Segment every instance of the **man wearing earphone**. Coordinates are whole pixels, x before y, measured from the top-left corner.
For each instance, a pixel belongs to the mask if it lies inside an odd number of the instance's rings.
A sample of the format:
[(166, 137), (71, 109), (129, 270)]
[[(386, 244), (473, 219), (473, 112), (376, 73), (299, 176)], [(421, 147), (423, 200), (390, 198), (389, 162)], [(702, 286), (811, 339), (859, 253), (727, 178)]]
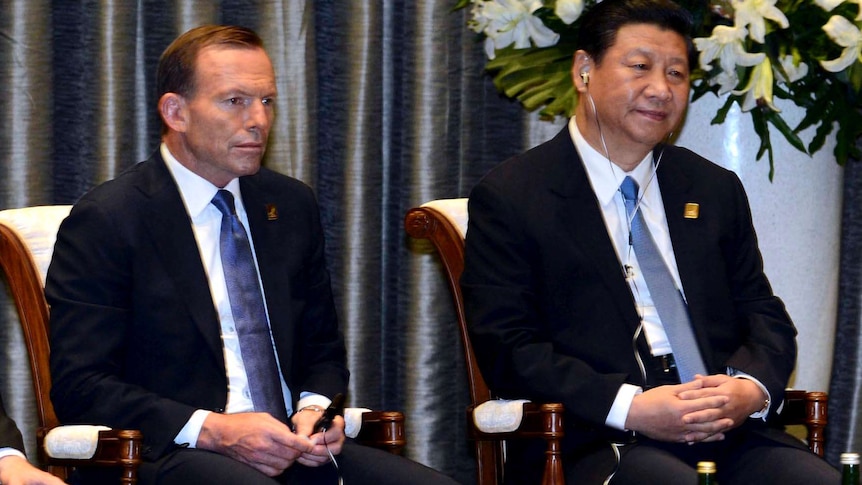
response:
[[(688, 102), (690, 66), (694, 63), (690, 14), (669, 0), (604, 0), (584, 15), (572, 68), (573, 81), (579, 94), (574, 117), (555, 138), (493, 169), (471, 192), (462, 289), (473, 343), (485, 378), (497, 395), (563, 403), (567, 412), (563, 451), (567, 483), (655, 484), (696, 483), (696, 462), (715, 460), (722, 485), (775, 482), (786, 484), (838, 483), (838, 472), (774, 424), (796, 357), (795, 328), (764, 274), (746, 196), (738, 177), (689, 151), (667, 144), (683, 117)], [(534, 483), (541, 472), (542, 444), (520, 447), (510, 443), (506, 473), (508, 483)]]

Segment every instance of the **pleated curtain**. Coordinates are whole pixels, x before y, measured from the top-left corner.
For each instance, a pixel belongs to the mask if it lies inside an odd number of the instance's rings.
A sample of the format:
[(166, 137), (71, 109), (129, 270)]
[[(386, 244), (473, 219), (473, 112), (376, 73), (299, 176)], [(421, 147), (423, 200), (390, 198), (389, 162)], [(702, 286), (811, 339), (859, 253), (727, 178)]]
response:
[[(515, 103), (500, 97), (483, 71), (484, 54), (473, 33), (465, 27), (467, 11), (452, 13), (453, 0), (286, 0), (282, 1), (52, 0), (0, 0), (0, 209), (32, 205), (72, 203), (86, 191), (150, 155), (158, 147), (160, 130), (154, 91), (155, 67), (161, 51), (181, 32), (204, 23), (237, 24), (255, 29), (263, 38), (275, 66), (279, 92), (275, 123), (264, 165), (310, 184), (319, 198), (327, 241), (326, 251), (351, 371), (349, 405), (401, 410), (407, 415), (407, 456), (438, 469), (465, 483), (473, 482), (473, 461), (463, 427), (468, 396), (454, 311), (437, 257), (429, 245), (406, 237), (402, 219), (409, 208), (435, 198), (463, 197), (490, 167), (536, 143), (550, 132)], [(0, 349), (7, 357), (0, 369), (0, 391), (11, 414), (26, 428), (33, 428), (32, 400), (28, 399), (29, 371), (22, 355), (14, 310), (3, 301)], [(843, 327), (838, 327), (859, 351), (860, 254), (850, 254)], [(850, 250), (859, 253), (860, 208), (857, 195), (855, 206), (844, 209)], [(853, 441), (859, 433), (854, 402), (829, 408), (834, 420), (847, 413)], [(856, 358), (849, 363), (853, 387), (832, 390), (855, 398), (861, 386)], [(862, 178), (857, 176), (846, 188), (849, 194), (862, 192)]]

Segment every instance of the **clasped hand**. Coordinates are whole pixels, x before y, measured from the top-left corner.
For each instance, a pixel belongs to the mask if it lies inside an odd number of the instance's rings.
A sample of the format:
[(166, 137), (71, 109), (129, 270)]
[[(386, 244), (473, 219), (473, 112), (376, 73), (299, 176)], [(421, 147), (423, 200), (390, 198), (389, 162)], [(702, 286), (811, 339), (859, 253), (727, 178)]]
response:
[(693, 381), (677, 385), (660, 386), (643, 392), (633, 399), (626, 422), (627, 428), (659, 441), (696, 443), (724, 440), (724, 433), (742, 424), (749, 415), (761, 409), (765, 396), (759, 387), (751, 380), (721, 375), (697, 376)]
[(248, 413), (226, 414), (212, 413), (205, 419), (196, 447), (203, 449), (207, 449), (233, 458), (252, 467), (269, 476), (278, 476), (295, 462), (312, 467), (319, 466), (330, 461), (327, 446), (334, 456), (339, 454), (345, 439), (343, 418), (339, 416), (335, 418), (331, 427), (325, 432), (312, 433), (312, 426), (321, 415), (317, 412), (302, 412), (293, 416), (294, 432), (285, 424), (266, 413)]

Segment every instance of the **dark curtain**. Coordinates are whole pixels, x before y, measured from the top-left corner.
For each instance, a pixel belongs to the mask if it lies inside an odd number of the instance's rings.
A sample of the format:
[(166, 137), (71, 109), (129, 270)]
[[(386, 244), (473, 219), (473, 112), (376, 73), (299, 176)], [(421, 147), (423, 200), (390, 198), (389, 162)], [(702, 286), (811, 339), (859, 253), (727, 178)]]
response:
[(829, 404), (829, 423), (827, 427), (827, 457), (831, 464), (838, 466), (841, 452), (862, 450), (862, 365), (862, 296), (862, 164), (852, 161), (845, 168), (844, 202), (842, 216), (842, 226), (839, 297), (839, 301)]
[[(155, 107), (154, 72), (160, 53), (176, 35), (203, 22), (248, 25), (262, 35), (275, 66), (279, 92), (276, 119), (265, 165), (311, 184), (318, 194), (327, 238), (327, 254), (351, 368), (350, 405), (404, 411), (407, 417), (408, 456), (468, 483), (473, 481), (473, 462), (464, 436), (463, 419), (468, 399), (454, 311), (435, 255), (430, 248), (405, 237), (402, 219), (408, 208), (434, 198), (466, 196), (471, 186), (493, 165), (524, 148), (524, 115), (517, 105), (501, 98), (483, 73), (483, 49), (465, 25), (466, 13), (452, 13), (449, 0), (320, 1), (127, 1), (1, 0), (0, 5), (0, 115), (2, 119), (0, 209), (31, 205), (72, 203), (86, 191), (146, 157), (158, 147), (160, 126)], [(6, 303), (1, 349), (14, 361), (0, 368), (4, 401), (25, 429), (34, 425), (28, 378), (14, 311)]]
[[(0, 170), (0, 209), (32, 205), (72, 203), (86, 191), (146, 157), (158, 146), (160, 127), (155, 109), (154, 72), (159, 54), (176, 35), (201, 23), (236, 23), (259, 31), (275, 66), (279, 90), (276, 119), (265, 165), (311, 184), (319, 197), (327, 238), (327, 254), (352, 373), (349, 405), (405, 411), (409, 444), (405, 454), (468, 483), (473, 482), (473, 463), (463, 432), (464, 409), (468, 400), (454, 313), (438, 260), (429, 246), (406, 238), (402, 227), (405, 210), (430, 199), (464, 196), (486, 170), (556, 130), (535, 127), (517, 104), (501, 99), (482, 70), (485, 60), (481, 45), (465, 26), (467, 11), (451, 12), (454, 0), (258, 0), (0, 0)], [(828, 452), (834, 463), (839, 452), (859, 448), (860, 416), (855, 412), (862, 387), (859, 367), (862, 252), (860, 210), (862, 175), (858, 164), (848, 167), (846, 179), (841, 302), (832, 384)], [(34, 427), (28, 375), (14, 309), (3, 303), (0, 351), (8, 357), (0, 367), (0, 390), (12, 415), (28, 430)]]

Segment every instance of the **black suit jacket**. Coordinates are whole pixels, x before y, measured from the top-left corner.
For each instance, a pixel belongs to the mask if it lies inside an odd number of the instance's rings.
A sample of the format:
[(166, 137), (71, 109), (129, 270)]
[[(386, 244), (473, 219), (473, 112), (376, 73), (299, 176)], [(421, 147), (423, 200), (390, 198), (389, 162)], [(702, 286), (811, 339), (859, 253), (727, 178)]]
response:
[[(568, 423), (579, 429), (569, 437), (580, 442), (621, 437), (603, 424), (622, 383), (644, 385), (632, 348), (632, 337), (640, 320), (582, 162), (566, 128), (550, 141), (493, 169), (473, 190), (470, 196), (465, 268), (461, 282), (471, 334), (482, 371), (492, 389), (503, 397), (525, 397), (540, 401), (561, 402), (566, 406)], [(728, 366), (757, 377), (768, 389), (775, 403), (780, 402), (796, 359), (795, 328), (765, 277), (746, 196), (736, 175), (685, 149), (666, 145), (657, 173), (666, 212), (669, 230), (696, 337), (710, 373), (725, 373)], [(699, 203), (699, 217), (692, 219), (683, 218), (685, 203)], [(640, 355), (649, 355), (643, 343)], [(759, 426), (755, 419), (745, 426)]]
[[(52, 402), (63, 423), (99, 423), (118, 428), (140, 429), (144, 433), (145, 459), (156, 459), (173, 447), (173, 439), (196, 409), (224, 411), (227, 397), (227, 380), (219, 323), (189, 217), (175, 183), (159, 153), (83, 196), (60, 227), (45, 291), (51, 308), (51, 342)], [(281, 368), (295, 401), (302, 390), (331, 396), (345, 391), (348, 378), (343, 341), (339, 333), (324, 255), (324, 243), (316, 201), (310, 188), (294, 179), (263, 169), (258, 174), (239, 179), (257, 257)]]
[(0, 399), (0, 448), (13, 448), (23, 453), (25, 452), (25, 450), (22, 435), (16, 424), (7, 414), (1, 398)]

